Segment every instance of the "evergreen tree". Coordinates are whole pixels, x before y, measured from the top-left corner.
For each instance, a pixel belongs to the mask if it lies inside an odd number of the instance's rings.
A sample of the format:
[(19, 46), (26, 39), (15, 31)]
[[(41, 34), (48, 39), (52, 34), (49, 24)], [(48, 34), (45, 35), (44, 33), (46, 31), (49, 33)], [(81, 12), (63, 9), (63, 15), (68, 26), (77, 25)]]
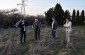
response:
[(46, 21), (50, 26), (52, 22), (52, 18), (51, 20), (52, 16), (55, 16), (56, 20), (57, 20), (58, 24), (63, 24), (63, 20), (64, 12), (60, 4), (55, 4), (57, 5), (53, 8), (50, 8), (46, 13), (45, 11)]
[(64, 19), (63, 19), (65, 22), (66, 18), (70, 18), (70, 13), (67, 9), (64, 14)]
[(53, 8), (50, 8), (46, 13), (45, 11), (45, 15), (47, 24), (51, 25), (52, 21), (52, 15), (53, 17), (55, 13), (54, 12)]
[(72, 19), (72, 24), (75, 25), (76, 25), (76, 12), (77, 11), (73, 10)]
[(76, 22), (76, 25), (79, 25), (80, 21), (79, 12), (79, 10), (77, 10)]
[(83, 25), (84, 23), (84, 10), (82, 10), (80, 18), (81, 18), (80, 21), (80, 25)]
[(58, 23), (58, 24), (62, 25), (63, 24), (63, 20), (64, 12), (61, 5), (57, 3), (54, 9), (56, 19)]

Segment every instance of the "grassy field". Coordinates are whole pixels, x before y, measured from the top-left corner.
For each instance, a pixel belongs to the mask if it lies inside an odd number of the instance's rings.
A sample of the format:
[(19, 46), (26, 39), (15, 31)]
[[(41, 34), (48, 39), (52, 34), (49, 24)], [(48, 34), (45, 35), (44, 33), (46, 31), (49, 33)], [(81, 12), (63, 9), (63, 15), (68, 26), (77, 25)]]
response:
[(71, 34), (71, 45), (70, 47), (66, 47), (66, 42), (65, 31), (63, 27), (58, 27), (57, 31), (57, 35), (56, 33), (57, 37), (55, 41), (54, 41), (51, 36), (51, 28), (47, 27), (42, 28), (41, 31), (41, 40), (36, 41), (34, 38), (34, 34), (33, 29), (32, 29), (29, 27), (27, 27), (27, 36), (26, 43), (22, 45), (21, 45), (19, 40), (20, 38), (19, 32), (19, 28), (14, 28), (4, 29), (0, 29), (0, 55), (85, 55), (85, 26), (75, 26), (77, 27), (73, 27), (73, 30)]

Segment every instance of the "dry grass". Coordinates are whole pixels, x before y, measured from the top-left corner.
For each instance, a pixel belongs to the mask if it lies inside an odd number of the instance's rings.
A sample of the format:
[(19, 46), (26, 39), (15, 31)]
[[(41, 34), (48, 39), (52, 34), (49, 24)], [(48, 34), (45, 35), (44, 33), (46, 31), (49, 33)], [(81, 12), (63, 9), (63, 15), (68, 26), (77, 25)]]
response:
[(27, 40), (26, 38), (27, 42), (25, 44), (21, 45), (19, 40), (20, 36), (19, 33), (19, 29), (15, 28), (13, 29), (11, 28), (7, 29), (3, 30), (5, 29), (0, 30), (0, 55), (85, 55), (85, 32), (84, 28), (85, 28), (84, 26), (75, 26), (77, 27), (73, 27), (73, 30), (71, 36), (71, 45), (68, 47), (66, 47), (66, 41), (65, 32), (63, 28), (62, 27), (58, 27), (57, 32), (57, 36), (56, 40), (53, 40), (51, 36), (51, 29), (48, 27), (46, 27), (42, 28), (41, 33), (41, 40), (36, 41), (34, 38), (34, 34), (33, 29), (32, 29), (28, 27), (27, 28)]

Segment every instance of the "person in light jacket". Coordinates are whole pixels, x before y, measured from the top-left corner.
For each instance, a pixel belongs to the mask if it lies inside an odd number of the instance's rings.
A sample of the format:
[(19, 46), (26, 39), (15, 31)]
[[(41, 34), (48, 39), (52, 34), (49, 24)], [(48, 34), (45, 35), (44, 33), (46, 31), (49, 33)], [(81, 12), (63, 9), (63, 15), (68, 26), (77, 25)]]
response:
[(66, 35), (67, 45), (71, 44), (70, 43), (70, 36), (72, 29), (72, 24), (69, 18), (66, 18), (66, 23), (64, 25), (66, 31)]

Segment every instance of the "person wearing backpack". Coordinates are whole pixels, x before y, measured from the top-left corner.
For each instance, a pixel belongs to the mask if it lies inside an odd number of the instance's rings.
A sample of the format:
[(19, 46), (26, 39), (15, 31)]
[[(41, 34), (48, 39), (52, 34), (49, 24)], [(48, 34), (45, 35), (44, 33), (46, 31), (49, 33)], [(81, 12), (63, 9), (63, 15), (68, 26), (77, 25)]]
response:
[(41, 22), (37, 20), (39, 19), (35, 19), (35, 20), (32, 27), (34, 28), (35, 38), (36, 40), (40, 40), (40, 35), (41, 23)]
[(54, 15), (52, 18), (52, 36), (55, 41), (56, 37), (56, 33), (57, 25), (57, 20), (56, 22)]

